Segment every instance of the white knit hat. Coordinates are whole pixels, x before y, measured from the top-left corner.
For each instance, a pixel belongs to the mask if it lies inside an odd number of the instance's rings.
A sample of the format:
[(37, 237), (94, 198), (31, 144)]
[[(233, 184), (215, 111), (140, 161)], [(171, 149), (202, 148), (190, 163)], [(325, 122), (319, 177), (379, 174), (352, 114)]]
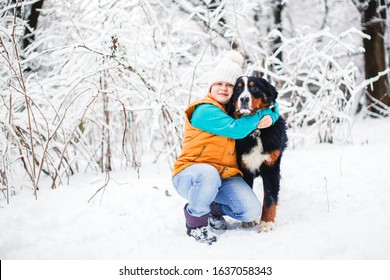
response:
[(234, 85), (238, 77), (242, 75), (242, 71), (243, 57), (239, 52), (232, 50), (225, 53), (222, 59), (219, 63), (213, 70), (210, 75), (208, 85), (208, 91), (214, 83), (219, 82), (226, 82)]

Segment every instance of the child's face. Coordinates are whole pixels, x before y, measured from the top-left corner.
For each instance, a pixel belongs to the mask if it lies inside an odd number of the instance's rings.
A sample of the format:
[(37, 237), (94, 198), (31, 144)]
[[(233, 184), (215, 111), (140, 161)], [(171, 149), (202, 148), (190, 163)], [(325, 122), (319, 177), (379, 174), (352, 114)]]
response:
[(224, 82), (215, 82), (211, 87), (210, 91), (212, 98), (222, 105), (224, 105), (228, 104), (233, 93), (233, 91), (234, 85)]

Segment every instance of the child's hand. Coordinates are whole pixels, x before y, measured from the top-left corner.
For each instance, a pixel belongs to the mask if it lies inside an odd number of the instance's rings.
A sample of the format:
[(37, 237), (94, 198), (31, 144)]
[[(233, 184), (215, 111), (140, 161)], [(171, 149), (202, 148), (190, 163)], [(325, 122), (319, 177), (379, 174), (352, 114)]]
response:
[(269, 127), (272, 125), (272, 119), (270, 115), (267, 115), (263, 117), (259, 122), (257, 128), (262, 129)]

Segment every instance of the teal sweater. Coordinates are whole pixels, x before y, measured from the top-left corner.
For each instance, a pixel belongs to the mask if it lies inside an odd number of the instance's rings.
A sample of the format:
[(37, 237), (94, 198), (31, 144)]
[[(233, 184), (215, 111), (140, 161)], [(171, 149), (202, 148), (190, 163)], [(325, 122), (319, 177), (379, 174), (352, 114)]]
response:
[(260, 119), (266, 115), (270, 115), (274, 124), (279, 117), (278, 104), (274, 102), (274, 109), (267, 108), (259, 111), (252, 115), (244, 116), (238, 119), (234, 119), (219, 108), (211, 104), (201, 104), (196, 107), (193, 113), (190, 121), (192, 126), (209, 133), (235, 139), (240, 139), (245, 137), (254, 130), (256, 129)]

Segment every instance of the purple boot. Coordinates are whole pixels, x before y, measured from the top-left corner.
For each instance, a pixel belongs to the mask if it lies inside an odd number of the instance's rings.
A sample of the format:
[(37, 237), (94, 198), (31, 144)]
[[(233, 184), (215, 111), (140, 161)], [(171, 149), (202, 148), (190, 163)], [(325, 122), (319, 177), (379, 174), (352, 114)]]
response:
[(217, 241), (217, 237), (207, 229), (208, 223), (208, 214), (198, 217), (191, 216), (186, 209), (187, 205), (184, 208), (184, 213), (186, 221), (187, 233), (188, 236), (192, 237), (197, 241), (202, 243), (206, 243), (210, 245), (215, 242)]
[(208, 217), (208, 221), (211, 227), (217, 230), (226, 230), (227, 228), (226, 221), (223, 216), (224, 215), (215, 202), (212, 202), (210, 206), (211, 211)]

